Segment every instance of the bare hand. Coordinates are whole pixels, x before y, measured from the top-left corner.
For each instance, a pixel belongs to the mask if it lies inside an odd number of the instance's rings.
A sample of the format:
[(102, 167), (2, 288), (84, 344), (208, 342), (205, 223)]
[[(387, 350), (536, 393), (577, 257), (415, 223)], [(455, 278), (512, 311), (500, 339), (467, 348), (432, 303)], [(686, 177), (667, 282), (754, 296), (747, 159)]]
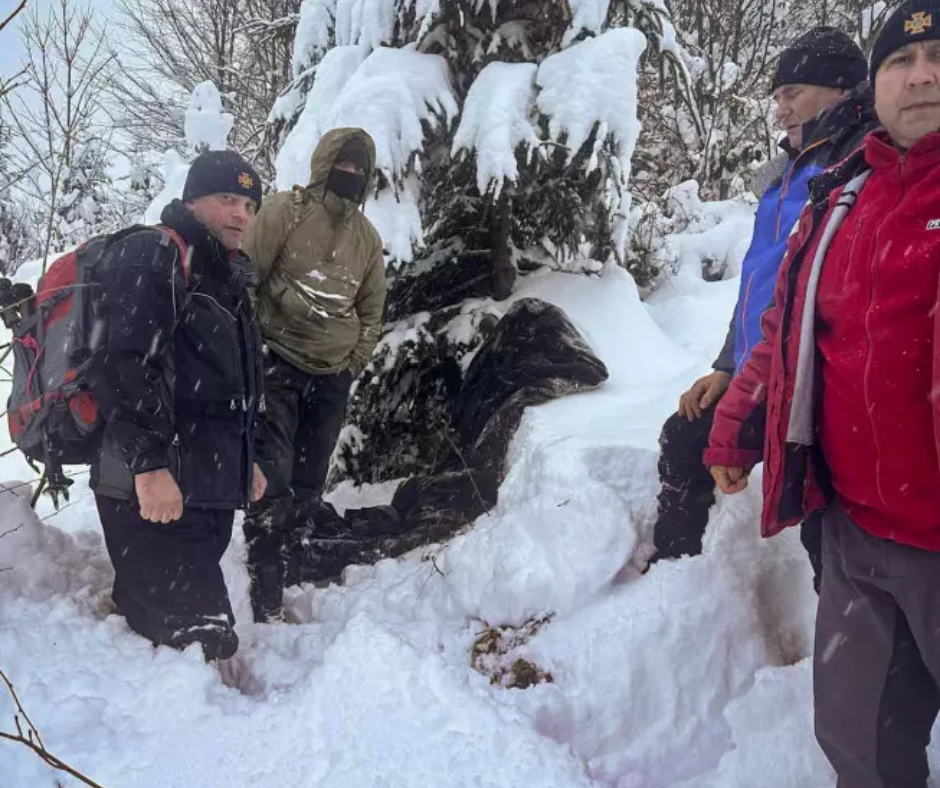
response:
[(680, 398), (678, 409), (678, 414), (682, 417), (687, 418), (690, 422), (702, 416), (703, 412), (714, 406), (721, 398), (727, 390), (731, 380), (731, 376), (724, 372), (716, 371), (699, 379)]
[(265, 476), (258, 464), (254, 464), (253, 471), (251, 502), (256, 503), (263, 497), (267, 486), (267, 481)]
[(748, 485), (748, 477), (751, 469), (746, 468), (717, 465), (709, 469), (717, 485), (723, 493), (730, 495), (736, 494), (744, 490)]
[(183, 500), (181, 492), (170, 471), (166, 468), (152, 471), (135, 476), (135, 489), (140, 505), (140, 512), (142, 518), (151, 522), (165, 524), (181, 519), (183, 512)]

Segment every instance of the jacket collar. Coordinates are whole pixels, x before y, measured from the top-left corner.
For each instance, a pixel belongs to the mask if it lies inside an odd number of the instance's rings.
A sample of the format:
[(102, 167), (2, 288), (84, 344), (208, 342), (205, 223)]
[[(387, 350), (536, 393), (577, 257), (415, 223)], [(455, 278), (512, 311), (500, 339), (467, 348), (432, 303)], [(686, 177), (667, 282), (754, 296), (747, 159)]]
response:
[(823, 143), (828, 143), (837, 150), (863, 126), (869, 127), (877, 122), (874, 106), (874, 95), (869, 83), (864, 82), (853, 90), (844, 98), (820, 115), (806, 122), (802, 128), (803, 147), (799, 150), (792, 147), (786, 136), (778, 145), (786, 152), (792, 161), (814, 148), (821, 147)]
[(191, 261), (193, 274), (214, 280), (224, 284), (234, 284), (238, 286), (250, 286), (254, 284), (253, 267), (248, 257), (241, 251), (229, 251), (222, 244), (202, 223), (198, 221), (182, 200), (175, 199), (164, 208), (161, 217), (161, 223), (177, 232), (192, 249)]
[(899, 168), (903, 162), (906, 175), (914, 177), (931, 170), (940, 163), (940, 132), (934, 132), (923, 137), (908, 150), (903, 151), (894, 145), (885, 131), (878, 131), (867, 135), (865, 143), (865, 157), (867, 162), (875, 171)]
[(891, 143), (885, 131), (877, 130), (867, 135), (863, 146), (837, 165), (810, 180), (809, 185), (810, 200), (817, 206), (826, 206), (833, 191), (843, 186), (867, 169), (886, 172), (894, 168), (900, 173), (903, 162), (905, 179), (909, 182), (931, 174), (940, 163), (940, 132), (935, 132), (924, 137), (908, 151), (901, 151)]

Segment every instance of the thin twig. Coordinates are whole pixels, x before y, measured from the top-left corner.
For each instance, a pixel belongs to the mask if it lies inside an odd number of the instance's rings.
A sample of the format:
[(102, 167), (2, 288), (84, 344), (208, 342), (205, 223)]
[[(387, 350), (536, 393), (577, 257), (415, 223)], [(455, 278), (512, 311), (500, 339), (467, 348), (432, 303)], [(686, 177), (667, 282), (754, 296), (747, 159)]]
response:
[(15, 484), (0, 483), (0, 492), (12, 492), (21, 488), (26, 487), (30, 487), (34, 482), (19, 482)]
[[(23, 745), (38, 755), (42, 761), (51, 767), (68, 774), (91, 788), (104, 788), (99, 784), (75, 769), (49, 752), (46, 748), (39, 731), (33, 723), (22, 705), (11, 682), (4, 672), (0, 669), (0, 678), (4, 683), (17, 708), (14, 717), (14, 723), (17, 733), (13, 734), (0, 731), (0, 739), (5, 739)], [(25, 735), (20, 720), (21, 716), (28, 726)]]
[[(35, 732), (35, 738), (39, 745), (45, 750), (41, 736), (29, 717), (22, 705), (11, 682), (4, 672), (0, 669), (0, 678), (6, 685), (9, 692), (13, 699), (18, 711), (26, 722), (29, 727), (31, 733)], [(19, 719), (15, 718), (16, 724), (19, 730)]]
[(72, 501), (49, 514), (39, 519), (44, 522), (53, 517), (60, 514), (64, 511), (76, 505), (77, 501)]
[(473, 472), (470, 468), (459, 448), (451, 437), (448, 431), (444, 430), (439, 430), (446, 438), (458, 456), (469, 476), (471, 484), (484, 510), (485, 515), (490, 516), (490, 508), (479, 489), (476, 483)]
[(27, 0), (21, 0), (19, 6), (12, 11), (0, 24), (0, 31), (2, 31), (18, 14), (23, 11), (24, 7), (26, 6)]
[[(22, 524), (0, 534), (0, 539), (2, 539), (10, 534), (14, 533), (22, 528)], [(4, 567), (0, 567), (0, 572), (12, 571), (13, 567), (6, 566)]]

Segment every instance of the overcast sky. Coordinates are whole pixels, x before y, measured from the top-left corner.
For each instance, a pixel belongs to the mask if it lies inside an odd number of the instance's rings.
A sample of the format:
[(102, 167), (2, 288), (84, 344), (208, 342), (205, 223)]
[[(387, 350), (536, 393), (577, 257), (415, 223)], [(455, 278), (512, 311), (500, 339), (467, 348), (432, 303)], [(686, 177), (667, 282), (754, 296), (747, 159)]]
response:
[[(20, 15), (12, 26), (5, 29), (0, 35), (0, 73), (7, 78), (19, 70), (26, 55), (21, 42), (18, 25), (27, 12), (33, 9), (44, 11), (58, 4), (58, 0), (27, 0), (26, 8)], [(86, 0), (83, 4), (82, 0), (69, 0), (69, 4), (79, 7), (90, 5), (94, 9), (96, 16), (105, 17), (114, 13), (113, 9), (112, 0)], [(0, 22), (14, 10), (21, 0), (0, 0)]]

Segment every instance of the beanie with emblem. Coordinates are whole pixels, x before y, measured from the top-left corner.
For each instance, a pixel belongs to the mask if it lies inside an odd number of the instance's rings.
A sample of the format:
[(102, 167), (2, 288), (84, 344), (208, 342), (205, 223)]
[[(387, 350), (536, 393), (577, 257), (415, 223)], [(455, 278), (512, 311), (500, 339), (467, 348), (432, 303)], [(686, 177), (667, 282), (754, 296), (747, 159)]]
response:
[(940, 0), (922, 0), (918, 2), (909, 0), (900, 6), (888, 17), (879, 33), (872, 50), (870, 69), (870, 78), (873, 84), (875, 76), (885, 59), (894, 52), (909, 44), (929, 40), (940, 39)]
[(861, 50), (847, 34), (834, 27), (821, 26), (812, 29), (793, 42), (780, 56), (771, 86), (771, 92), (784, 85), (803, 84), (850, 90), (866, 79), (867, 63)]
[(191, 165), (185, 184), (182, 198), (184, 202), (208, 195), (227, 193), (241, 195), (252, 199), (258, 207), (261, 203), (262, 195), (261, 181), (256, 171), (238, 154), (232, 151), (206, 151), (198, 156)]

